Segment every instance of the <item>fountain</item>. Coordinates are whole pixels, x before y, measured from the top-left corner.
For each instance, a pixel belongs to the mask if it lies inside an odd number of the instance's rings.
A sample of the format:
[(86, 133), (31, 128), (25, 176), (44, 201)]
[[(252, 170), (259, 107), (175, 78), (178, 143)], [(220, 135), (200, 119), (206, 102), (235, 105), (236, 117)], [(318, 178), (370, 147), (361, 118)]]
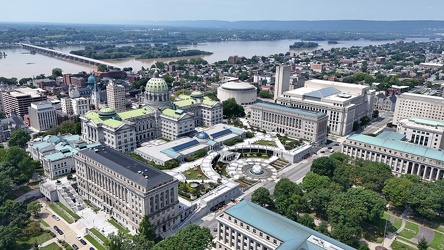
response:
[(256, 164), (251, 168), (250, 172), (255, 175), (262, 175), (264, 172), (262, 168), (263, 167), (257, 164)]

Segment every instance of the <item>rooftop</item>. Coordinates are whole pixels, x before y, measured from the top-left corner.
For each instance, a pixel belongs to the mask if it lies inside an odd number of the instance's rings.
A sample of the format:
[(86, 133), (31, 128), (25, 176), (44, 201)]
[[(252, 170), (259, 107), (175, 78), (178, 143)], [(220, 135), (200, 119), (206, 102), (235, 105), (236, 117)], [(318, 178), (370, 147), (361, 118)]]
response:
[(407, 93), (402, 93), (399, 97), (399, 98), (404, 99), (411, 99), (425, 101), (437, 101), (444, 102), (444, 98), (442, 97), (435, 96), (425, 95), (411, 93), (405, 92)]
[(378, 137), (376, 138), (388, 139), (397, 140), (399, 141), (405, 138), (405, 135), (390, 131), (384, 131), (375, 137)]
[(409, 121), (412, 121), (416, 123), (425, 125), (434, 126), (444, 127), (444, 122), (437, 121), (425, 119), (413, 117), (408, 118)]
[(354, 141), (372, 145), (392, 150), (396, 152), (401, 152), (415, 155), (440, 161), (444, 161), (444, 151), (419, 145), (401, 141), (388, 138), (384, 138), (374, 137), (360, 134), (356, 134), (348, 137), (347, 139)]
[(245, 200), (244, 200), (225, 211), (225, 213), (234, 217), (284, 242), (276, 249), (300, 249), (305, 245), (312, 244), (312, 238), (318, 238), (329, 243), (329, 244), (334, 245), (336, 249), (352, 250), (353, 248), (329, 237), (282, 216), (260, 206)]
[[(153, 167), (124, 154), (105, 146), (100, 146), (95, 149), (81, 151), (77, 154), (81, 154), (93, 160), (98, 162), (116, 172), (137, 183), (142, 186), (149, 188), (154, 187), (158, 185), (167, 181), (172, 180), (172, 177)], [(138, 173), (139, 171), (143, 172), (143, 175)], [(145, 178), (146, 175), (149, 178)]]
[[(181, 95), (177, 98), (181, 100), (179, 100), (175, 101), (174, 104), (179, 107), (183, 107), (191, 105), (197, 103), (195, 99), (188, 95)], [(207, 97), (205, 97), (202, 99), (202, 103), (205, 105), (207, 105), (211, 106), (217, 103), (218, 102), (214, 101)]]
[(225, 89), (234, 90), (256, 90), (256, 87), (247, 82), (239, 81), (239, 80), (237, 81), (230, 81), (225, 83), (221, 85), (221, 88)]
[(313, 117), (317, 117), (319, 118), (324, 116), (326, 115), (322, 112), (314, 112), (306, 110), (293, 108), (288, 107), (274, 104), (266, 103), (257, 103), (253, 105), (255, 106), (262, 107), (266, 108), (275, 109), (286, 112)]
[(117, 114), (117, 115), (121, 120), (116, 119), (112, 118), (104, 119), (101, 118), (98, 112), (94, 111), (91, 111), (85, 114), (85, 117), (90, 119), (96, 124), (103, 124), (109, 126), (113, 128), (117, 128), (124, 124), (123, 120), (136, 117), (141, 116), (148, 114), (150, 114), (154, 111), (148, 108), (139, 108), (141, 109), (137, 109), (123, 112)]

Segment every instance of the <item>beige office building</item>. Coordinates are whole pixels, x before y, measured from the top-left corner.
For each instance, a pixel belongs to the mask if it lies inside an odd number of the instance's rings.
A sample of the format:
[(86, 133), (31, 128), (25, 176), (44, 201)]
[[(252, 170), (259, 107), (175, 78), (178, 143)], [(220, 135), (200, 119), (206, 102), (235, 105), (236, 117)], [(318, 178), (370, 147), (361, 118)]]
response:
[(28, 110), (30, 123), (30, 127), (38, 131), (45, 131), (50, 129), (58, 124), (57, 114), (55, 109), (53, 105), (48, 101), (43, 101), (45, 102), (32, 103)]
[(268, 103), (256, 103), (251, 108), (251, 126), (289, 136), (290, 138), (303, 139), (321, 145), (325, 143), (327, 139), (327, 126), (328, 118), (325, 113), (304, 110)]
[(406, 136), (406, 140), (412, 143), (433, 148), (438, 149), (444, 149), (444, 122), (430, 120), (419, 118), (411, 117), (407, 119), (401, 119), (398, 123), (397, 129), (397, 133), (403, 134)]
[(120, 224), (134, 232), (136, 231), (144, 215), (148, 215), (156, 233), (159, 234), (177, 225), (180, 221), (180, 217), (178, 195), (178, 181), (171, 176), (151, 166), (134, 159), (125, 154), (116, 151), (106, 146), (99, 146), (99, 147), (78, 152), (74, 157), (77, 176), (78, 191), (81, 196), (96, 206), (102, 209)]
[(403, 93), (398, 97), (393, 118), (393, 124), (397, 124), (402, 119), (413, 117), (439, 121), (444, 122), (444, 98), (440, 97), (424, 95), (409, 93)]
[(125, 87), (121, 85), (114, 83), (114, 81), (111, 81), (106, 88), (108, 106), (112, 108), (117, 112), (122, 112), (126, 110), (126, 108)]

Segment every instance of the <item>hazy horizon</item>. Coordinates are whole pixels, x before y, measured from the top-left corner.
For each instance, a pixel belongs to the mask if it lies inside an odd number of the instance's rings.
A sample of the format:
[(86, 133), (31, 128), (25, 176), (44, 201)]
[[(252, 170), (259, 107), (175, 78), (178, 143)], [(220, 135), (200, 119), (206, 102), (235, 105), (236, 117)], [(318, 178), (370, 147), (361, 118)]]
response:
[(114, 0), (79, 0), (75, 1), (43, 0), (39, 1), (25, 0), (20, 2), (6, 1), (2, 4), (2, 14), (0, 18), (0, 22), (51, 23), (96, 24), (127, 24), (141, 22), (166, 21), (198, 21), (202, 20), (227, 21), (302, 21), (357, 20), (380, 21), (396, 21), (423, 20), (440, 21), (444, 20), (441, 10), (444, 8), (444, 0), (432, 0), (425, 3), (418, 1), (409, 1), (393, 0), (389, 1), (375, 0), (369, 3), (353, 0), (340, 0), (336, 1), (320, 0), (315, 2), (282, 0), (271, 1), (263, 0), (250, 1), (242, 0), (215, 0), (211, 2), (202, 0), (166, 0), (162, 1), (146, 0), (129, 0), (125, 2)]

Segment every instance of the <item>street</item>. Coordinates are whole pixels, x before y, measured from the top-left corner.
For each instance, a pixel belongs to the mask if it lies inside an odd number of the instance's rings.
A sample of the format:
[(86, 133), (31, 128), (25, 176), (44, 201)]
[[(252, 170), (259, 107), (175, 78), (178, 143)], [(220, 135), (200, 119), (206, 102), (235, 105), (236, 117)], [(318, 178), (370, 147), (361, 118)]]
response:
[[(71, 244), (76, 244), (79, 248), (79, 250), (89, 250), (89, 248), (93, 246), (81, 235), (84, 240), (89, 244), (85, 245), (82, 245), (80, 241), (76, 239), (77, 234), (71, 229), (71, 228), (61, 217), (59, 221), (58, 221), (52, 217), (53, 214), (58, 215), (54, 213), (47, 209), (47, 205), (44, 203), (42, 203), (43, 207), (41, 210), (40, 215), (42, 219), (50, 225), (51, 229), (51, 231), (55, 233), (57, 239), (65, 240), (71, 247), (73, 245)], [(59, 228), (63, 231), (63, 235), (58, 234), (54, 229), (55, 224)], [(75, 224), (71, 224), (72, 227)]]
[(365, 130), (361, 133), (364, 134), (373, 134), (378, 132), (386, 127), (389, 122), (392, 122), (393, 116), (393, 112), (381, 111), (379, 111), (379, 117), (375, 119), (377, 120), (372, 122), (363, 129)]

